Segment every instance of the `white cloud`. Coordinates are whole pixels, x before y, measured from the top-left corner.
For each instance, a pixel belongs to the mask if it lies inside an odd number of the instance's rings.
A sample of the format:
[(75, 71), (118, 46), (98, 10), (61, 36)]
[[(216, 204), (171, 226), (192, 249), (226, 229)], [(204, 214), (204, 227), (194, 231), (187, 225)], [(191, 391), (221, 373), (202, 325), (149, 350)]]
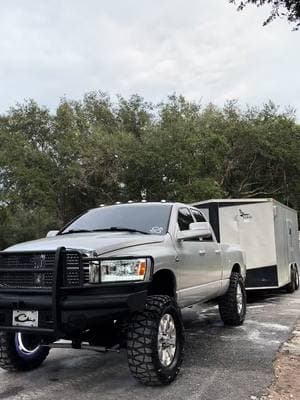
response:
[(163, 0), (129, 0), (125, 1), (73, 0), (39, 2), (35, 0), (12, 0), (1, 6), (0, 23), (0, 111), (4, 112), (17, 101), (32, 97), (42, 104), (55, 108), (61, 95), (79, 99), (85, 92), (98, 89), (127, 96), (133, 93), (139, 93), (149, 100), (158, 101), (174, 92), (205, 102), (211, 101), (221, 105), (227, 98), (239, 98), (241, 103), (260, 104), (271, 99), (281, 105), (291, 105), (300, 109), (300, 83), (297, 79), (300, 61), (299, 42), (300, 32), (291, 32), (291, 26), (281, 20), (263, 28), (262, 23), (269, 11), (265, 8), (250, 7), (240, 14), (227, 0)]

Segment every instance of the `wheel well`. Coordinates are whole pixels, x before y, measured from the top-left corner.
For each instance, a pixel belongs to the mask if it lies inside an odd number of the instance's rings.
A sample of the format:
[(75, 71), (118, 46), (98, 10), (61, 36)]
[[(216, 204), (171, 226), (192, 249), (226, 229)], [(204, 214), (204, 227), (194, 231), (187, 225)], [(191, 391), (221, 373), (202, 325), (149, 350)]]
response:
[(241, 269), (240, 265), (236, 263), (235, 265), (234, 263), (232, 270), (232, 274), (234, 272), (241, 273)]
[(153, 279), (150, 286), (149, 293), (152, 294), (163, 294), (168, 295), (171, 297), (175, 298), (176, 294), (176, 279), (173, 272), (171, 270), (163, 269), (165, 270), (160, 270), (154, 274)]

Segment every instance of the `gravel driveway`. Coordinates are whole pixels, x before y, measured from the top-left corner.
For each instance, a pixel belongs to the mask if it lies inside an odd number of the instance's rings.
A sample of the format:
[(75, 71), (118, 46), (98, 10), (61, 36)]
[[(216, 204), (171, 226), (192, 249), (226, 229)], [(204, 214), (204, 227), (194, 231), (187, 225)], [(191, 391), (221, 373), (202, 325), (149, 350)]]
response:
[(265, 294), (252, 294), (249, 300), (247, 319), (243, 327), (225, 328), (219, 319), (217, 307), (213, 305), (198, 306), (185, 310), (183, 314), (187, 334), (185, 359), (181, 373), (176, 382), (167, 387), (157, 388), (144, 387), (133, 380), (128, 371), (125, 351), (120, 354), (110, 353), (102, 355), (86, 351), (66, 350), (52, 350), (50, 355), (42, 367), (32, 372), (11, 374), (0, 370), (0, 399), (27, 400), (31, 399), (46, 400), (87, 400), (91, 399), (116, 400), (154, 399), (161, 400), (243, 400), (259, 397), (273, 379), (272, 364), (278, 350), (291, 334), (293, 327), (300, 315), (300, 290), (294, 294), (288, 295), (283, 292), (276, 292)]

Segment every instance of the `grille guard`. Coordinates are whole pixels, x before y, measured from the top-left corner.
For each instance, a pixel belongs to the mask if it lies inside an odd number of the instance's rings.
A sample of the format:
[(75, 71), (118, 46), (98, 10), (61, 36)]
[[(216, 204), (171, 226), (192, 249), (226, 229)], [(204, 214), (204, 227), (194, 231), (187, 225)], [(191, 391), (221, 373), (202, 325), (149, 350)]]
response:
[[(21, 327), (17, 327), (10, 325), (3, 326), (0, 322), (0, 331), (18, 331), (46, 335), (57, 338), (64, 337), (65, 330), (62, 320), (62, 314), (64, 311), (61, 306), (65, 296), (69, 293), (73, 293), (84, 289), (89, 290), (110, 288), (113, 286), (116, 289), (117, 303), (116, 298), (108, 300), (109, 306), (107, 309), (107, 294), (103, 293), (103, 299), (96, 298), (99, 303), (99, 308), (104, 311), (111, 308), (123, 310), (125, 308), (135, 311), (141, 307), (144, 303), (147, 292), (147, 288), (148, 282), (136, 282), (132, 283), (124, 282), (116, 283), (112, 284), (103, 282), (98, 284), (89, 285), (85, 285), (84, 276), (84, 268), (87, 262), (96, 260), (115, 259), (132, 259), (136, 258), (135, 256), (111, 257), (84, 257), (80, 251), (76, 250), (68, 250), (64, 247), (60, 247), (52, 253), (55, 254), (53, 269), (53, 273), (52, 286), (46, 287), (35, 287), (11, 288), (0, 287), (0, 297), (6, 294), (20, 295), (16, 307), (21, 309), (25, 306), (22, 303), (22, 296), (36, 294), (48, 296), (49, 302), (49, 312), (51, 312), (51, 321), (52, 325), (48, 328), (40, 327), (33, 328)], [(80, 286), (67, 286), (63, 285), (66, 268), (66, 256), (68, 252), (77, 253), (79, 256), (79, 268)], [(13, 252), (1, 251), (0, 255), (5, 254), (32, 254), (32, 251)], [(144, 257), (151, 259), (151, 266), (149, 272), (149, 280), (153, 272), (153, 260), (149, 255)], [(23, 270), (25, 268), (10, 268), (11, 272)], [(33, 252), (36, 254), (43, 254), (46, 250)], [(118, 290), (122, 288), (126, 290), (123, 292)], [(105, 304), (103, 310), (101, 304)], [(133, 296), (131, 300), (130, 296)]]
[[(42, 334), (58, 336), (61, 334), (61, 314), (59, 304), (60, 306), (61, 291), (72, 288), (63, 286), (64, 276), (66, 270), (65, 266), (66, 260), (66, 255), (67, 251), (65, 247), (59, 247), (55, 252), (55, 256), (53, 268), (51, 271), (53, 271), (52, 287), (42, 288), (30, 288), (26, 287), (22, 288), (12, 288), (14, 287), (6, 288), (0, 287), (0, 293), (22, 293), (26, 294), (30, 293), (51, 294), (52, 303), (51, 306), (51, 310), (53, 318), (53, 329), (39, 328), (34, 328), (34, 331)], [(80, 284), (83, 285), (84, 274), (83, 273), (83, 267), (81, 253), (73, 249), (71, 253), (75, 252), (79, 254), (79, 268)], [(9, 268), (9, 272), (32, 271), (32, 269), (18, 268)], [(15, 253), (29, 254), (34, 252), (30, 251), (14, 252), (6, 252), (2, 251), (0, 254), (17, 254)], [(19, 330), (32, 332), (32, 328), (23, 327)], [(47, 272), (50, 268), (40, 268), (38, 272)], [(9, 328), (0, 326), (0, 330), (9, 330)], [(39, 253), (43, 254), (46, 251), (37, 251), (33, 253), (40, 254)], [(12, 326), (11, 330), (15, 330)]]

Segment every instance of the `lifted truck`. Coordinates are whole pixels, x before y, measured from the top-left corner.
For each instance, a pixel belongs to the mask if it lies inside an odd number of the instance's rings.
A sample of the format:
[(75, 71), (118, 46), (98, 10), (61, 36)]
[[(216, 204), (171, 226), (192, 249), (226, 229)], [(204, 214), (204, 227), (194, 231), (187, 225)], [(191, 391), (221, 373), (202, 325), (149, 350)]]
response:
[[(182, 364), (184, 344), (184, 330), (181, 318), (181, 308), (214, 299), (218, 301), (220, 314), (224, 324), (239, 325), (244, 322), (246, 311), (246, 298), (244, 282), (246, 271), (242, 252), (237, 246), (218, 243), (212, 229), (201, 212), (195, 208), (181, 203), (134, 203), (109, 206), (89, 210), (59, 231), (51, 231), (46, 238), (15, 245), (0, 253), (0, 366), (8, 371), (28, 370), (38, 367), (46, 358), (51, 348), (67, 347), (100, 351), (113, 351), (125, 346), (127, 350), (129, 369), (137, 380), (147, 385), (170, 384), (176, 377)], [(69, 344), (58, 342), (61, 339), (69, 340)]]

